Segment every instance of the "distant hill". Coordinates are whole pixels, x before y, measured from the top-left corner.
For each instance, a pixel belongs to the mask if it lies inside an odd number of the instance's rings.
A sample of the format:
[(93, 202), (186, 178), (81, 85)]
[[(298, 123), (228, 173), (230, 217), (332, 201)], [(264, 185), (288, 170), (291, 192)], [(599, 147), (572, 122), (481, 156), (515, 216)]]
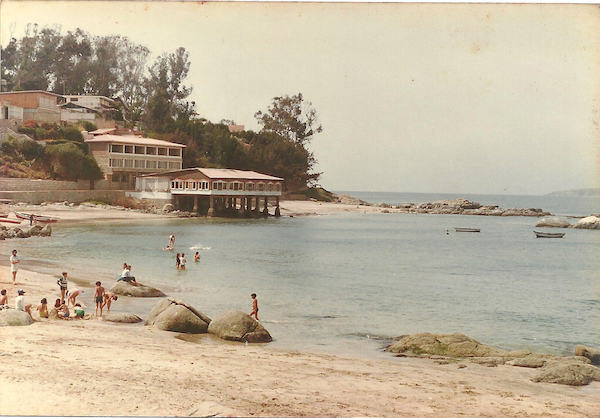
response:
[(590, 197), (600, 197), (600, 188), (590, 188), (586, 189), (576, 189), (564, 191), (559, 191), (546, 194), (546, 196), (567, 196)]

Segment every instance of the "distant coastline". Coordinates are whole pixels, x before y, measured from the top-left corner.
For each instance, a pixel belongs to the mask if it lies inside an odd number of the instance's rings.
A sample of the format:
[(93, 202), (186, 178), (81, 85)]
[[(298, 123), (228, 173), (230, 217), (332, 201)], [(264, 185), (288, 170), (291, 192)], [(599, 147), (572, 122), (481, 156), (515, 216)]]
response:
[(561, 196), (570, 197), (568, 196), (577, 197), (600, 197), (600, 188), (588, 188), (584, 189), (573, 189), (569, 190), (552, 192), (544, 195), (545, 196)]

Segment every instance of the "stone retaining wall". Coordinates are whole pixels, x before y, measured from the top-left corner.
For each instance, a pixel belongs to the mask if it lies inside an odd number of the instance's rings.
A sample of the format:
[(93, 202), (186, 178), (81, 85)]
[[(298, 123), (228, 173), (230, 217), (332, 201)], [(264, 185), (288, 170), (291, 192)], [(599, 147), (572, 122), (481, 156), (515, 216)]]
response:
[(46, 190), (44, 191), (0, 191), (0, 198), (7, 199), (11, 199), (15, 202), (23, 202), (31, 204), (38, 204), (46, 202), (61, 202), (66, 201), (77, 204), (90, 200), (98, 200), (112, 203), (116, 202), (120, 199), (125, 198), (125, 192), (121, 190)]
[(14, 178), (0, 178), (0, 191), (45, 191), (68, 190), (85, 190), (89, 189), (90, 183), (89, 181), (67, 181), (45, 180)]

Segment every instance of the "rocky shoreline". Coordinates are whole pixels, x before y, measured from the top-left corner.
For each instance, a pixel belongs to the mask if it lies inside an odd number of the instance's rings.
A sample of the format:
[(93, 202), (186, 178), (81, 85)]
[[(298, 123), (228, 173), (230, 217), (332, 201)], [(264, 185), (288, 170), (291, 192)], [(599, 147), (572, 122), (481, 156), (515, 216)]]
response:
[(463, 198), (422, 203), (418, 204), (412, 203), (406, 203), (398, 205), (390, 205), (386, 203), (372, 204), (347, 195), (338, 195), (336, 202), (342, 204), (369, 206), (382, 208), (389, 210), (381, 212), (388, 213), (403, 213), (436, 214), (471, 215), (488, 216), (525, 216), (532, 217), (551, 216), (552, 214), (539, 208), (501, 208), (496, 205), (485, 205)]
[(581, 345), (577, 345), (573, 356), (559, 356), (548, 354), (535, 353), (525, 350), (510, 351), (484, 345), (469, 337), (459, 333), (445, 334), (420, 333), (398, 337), (396, 342), (388, 346), (385, 350), (395, 354), (399, 357), (413, 357), (428, 358), (436, 361), (440, 364), (450, 364), (468, 360), (472, 363), (493, 367), (504, 365), (539, 369), (539, 373), (530, 379), (534, 382), (542, 382), (576, 386), (588, 385), (593, 381), (600, 381), (600, 369), (596, 366), (600, 365), (600, 350)]

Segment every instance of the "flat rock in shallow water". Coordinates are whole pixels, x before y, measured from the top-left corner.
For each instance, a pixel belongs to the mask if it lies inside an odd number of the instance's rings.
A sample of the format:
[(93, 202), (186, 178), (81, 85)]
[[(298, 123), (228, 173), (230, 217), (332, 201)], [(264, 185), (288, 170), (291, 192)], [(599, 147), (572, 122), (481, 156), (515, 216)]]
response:
[(564, 228), (568, 228), (570, 225), (570, 223), (557, 217), (546, 217), (548, 218), (543, 218), (538, 221), (535, 226), (536, 227), (547, 227)]
[(271, 342), (272, 338), (268, 331), (257, 321), (251, 317), (246, 313), (239, 311), (228, 311), (220, 314), (212, 320), (208, 328), (208, 332), (226, 340), (255, 343), (262, 342)]
[(481, 344), (475, 340), (462, 334), (457, 333), (453, 334), (442, 334), (420, 333), (402, 337), (396, 342), (387, 347), (385, 351), (409, 355), (420, 356), (439, 355), (451, 357), (507, 357), (508, 351), (499, 349)]
[(0, 312), (0, 326), (24, 326), (33, 324), (35, 322), (30, 315), (25, 312), (15, 309), (2, 309)]
[(162, 297), (166, 296), (163, 292), (159, 290), (152, 287), (139, 284), (136, 286), (124, 281), (119, 281), (109, 290), (118, 295), (136, 297)]

